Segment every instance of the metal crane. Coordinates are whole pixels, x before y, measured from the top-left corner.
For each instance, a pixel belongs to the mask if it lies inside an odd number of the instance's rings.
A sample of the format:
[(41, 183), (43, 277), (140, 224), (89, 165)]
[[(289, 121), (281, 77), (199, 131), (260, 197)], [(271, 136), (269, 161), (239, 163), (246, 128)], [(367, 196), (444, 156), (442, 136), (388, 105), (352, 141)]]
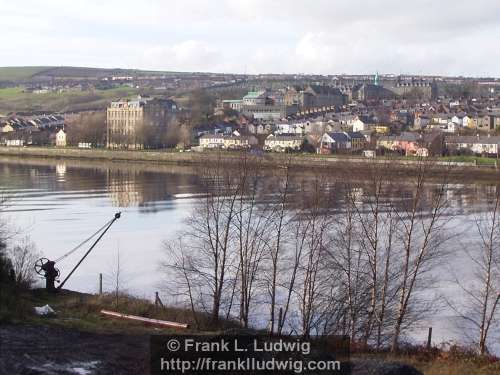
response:
[[(114, 223), (118, 219), (121, 217), (121, 212), (117, 212), (111, 220), (109, 221), (97, 231), (77, 246), (57, 259), (53, 261), (46, 258), (40, 258), (36, 261), (34, 266), (35, 272), (46, 279), (46, 289), (51, 292), (54, 292), (61, 289), (67, 281), (94, 248), (104, 235)], [(56, 289), (55, 282), (59, 282), (60, 270), (54, 266), (56, 263), (64, 259), (73, 253), (96, 236), (99, 236), (95, 241)]]

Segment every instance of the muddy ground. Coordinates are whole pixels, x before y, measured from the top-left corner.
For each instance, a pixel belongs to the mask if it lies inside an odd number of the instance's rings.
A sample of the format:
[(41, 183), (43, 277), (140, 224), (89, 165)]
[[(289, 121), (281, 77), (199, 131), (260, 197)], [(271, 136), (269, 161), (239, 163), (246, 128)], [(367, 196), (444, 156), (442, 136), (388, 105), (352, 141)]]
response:
[(67, 328), (47, 326), (3, 325), (0, 328), (0, 374), (63, 374), (149, 374), (149, 336), (89, 333)]
[[(17, 374), (21, 375), (28, 374), (58, 375), (75, 374), (83, 375), (104, 374), (132, 374), (136, 375), (149, 374), (149, 335), (139, 335), (99, 334), (81, 331), (74, 329), (52, 326), (16, 325), (1, 325), (0, 330), (0, 374), (12, 375)], [(351, 375), (422, 375), (410, 366), (384, 362), (380, 360), (358, 360), (353, 360), (354, 370)]]

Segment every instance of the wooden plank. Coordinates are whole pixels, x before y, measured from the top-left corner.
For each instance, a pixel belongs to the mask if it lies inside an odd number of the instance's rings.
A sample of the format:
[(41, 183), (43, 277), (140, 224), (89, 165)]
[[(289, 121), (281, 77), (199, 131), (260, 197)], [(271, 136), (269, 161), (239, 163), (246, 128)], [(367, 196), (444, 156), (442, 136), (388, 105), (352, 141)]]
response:
[(158, 325), (171, 328), (180, 328), (185, 329), (190, 328), (188, 324), (181, 323), (162, 320), (148, 318), (132, 315), (124, 314), (117, 312), (105, 310), (101, 310), (101, 313), (107, 316), (118, 318), (133, 320), (155, 325)]

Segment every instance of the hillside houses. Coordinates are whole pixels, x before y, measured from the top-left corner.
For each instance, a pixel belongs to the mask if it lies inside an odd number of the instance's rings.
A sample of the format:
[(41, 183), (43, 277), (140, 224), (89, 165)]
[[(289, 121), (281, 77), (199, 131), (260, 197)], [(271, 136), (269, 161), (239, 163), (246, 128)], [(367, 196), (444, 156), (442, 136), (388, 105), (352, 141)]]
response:
[(3, 119), (0, 123), (0, 143), (7, 146), (43, 145), (55, 144), (55, 133), (59, 130), (64, 128), (65, 121), (63, 116), (59, 115), (45, 115), (43, 116), (19, 117), (11, 117)]
[(290, 151), (299, 151), (304, 143), (305, 139), (303, 136), (295, 135), (271, 135), (266, 138), (264, 146), (264, 150), (269, 151), (281, 152)]
[(218, 149), (216, 148), (232, 150), (241, 149), (248, 149), (254, 146), (258, 143), (257, 139), (253, 136), (232, 135), (218, 134), (203, 134), (199, 139), (200, 147), (207, 149)]
[(452, 155), (469, 154), (500, 157), (500, 136), (483, 136), (477, 135), (475, 136), (450, 136), (445, 138), (445, 146), (448, 153)]
[(1, 129), (2, 133), (6, 133), (26, 129), (33, 127), (42, 130), (53, 130), (64, 127), (65, 120), (63, 116), (59, 115), (48, 115), (46, 116), (31, 117), (29, 118), (13, 117), (3, 120), (1, 124)]
[(371, 131), (377, 133), (386, 134), (390, 132), (390, 127), (387, 125), (378, 121), (377, 119), (371, 116), (357, 116), (355, 120), (351, 123), (352, 127), (352, 131), (356, 132)]
[(442, 151), (442, 134), (439, 132), (426, 133), (404, 132), (400, 135), (382, 136), (377, 141), (377, 148), (382, 152), (396, 152), (407, 156), (414, 155), (421, 156), (440, 155)]
[(442, 129), (449, 132), (455, 132), (461, 129), (471, 129), (486, 132), (493, 132), (500, 128), (500, 111), (487, 111), (481, 112), (431, 113), (416, 113), (413, 123), (414, 130), (437, 129)]
[(367, 141), (365, 137), (362, 133), (358, 132), (332, 132), (328, 133), (324, 133), (320, 140), (318, 152), (322, 154), (349, 152), (355, 152), (359, 151), (364, 150), (367, 145)]

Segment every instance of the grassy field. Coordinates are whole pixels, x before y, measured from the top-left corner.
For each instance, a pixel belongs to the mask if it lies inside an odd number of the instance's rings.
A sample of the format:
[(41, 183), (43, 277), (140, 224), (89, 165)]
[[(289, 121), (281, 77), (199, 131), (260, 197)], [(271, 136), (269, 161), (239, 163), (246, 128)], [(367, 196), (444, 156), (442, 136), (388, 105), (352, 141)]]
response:
[[(163, 307), (155, 305), (151, 301), (123, 294), (106, 293), (101, 295), (86, 294), (67, 290), (62, 290), (55, 294), (46, 292), (44, 288), (15, 293), (17, 311), (8, 311), (0, 308), (0, 322), (20, 324), (46, 324), (60, 326), (99, 333), (109, 333), (113, 332), (128, 333), (153, 333), (157, 330), (153, 327), (140, 322), (121, 319), (114, 319), (107, 317), (99, 312), (103, 309), (150, 318), (190, 324), (187, 332), (213, 331), (214, 327), (211, 323), (209, 315), (201, 313), (197, 313), (195, 318), (190, 310), (173, 307)], [(33, 306), (49, 305), (58, 313), (49, 319), (38, 316), (33, 312)], [(222, 320), (220, 329), (230, 329), (238, 327), (238, 323), (227, 320)]]
[(443, 157), (443, 160), (445, 160), (457, 162), (468, 162), (472, 163), (476, 162), (478, 166), (479, 165), (495, 165), (495, 162), (499, 159), (483, 157), (469, 156), (451, 156), (449, 157)]
[(10, 87), (8, 88), (4, 88), (0, 89), (0, 100), (4, 99), (8, 99), (15, 98), (21, 95), (23, 95), (23, 88), (21, 87)]
[(29, 79), (34, 75), (47, 70), (51, 68), (46, 66), (34, 67), (31, 66), (27, 67), (0, 67), (0, 81), (13, 81)]
[(75, 111), (89, 109), (104, 109), (110, 101), (120, 98), (127, 98), (132, 97), (138, 94), (140, 90), (126, 86), (122, 86), (116, 88), (105, 90), (81, 91), (74, 90), (66, 91), (60, 93), (54, 92), (43, 94), (35, 94), (23, 91), (23, 87), (4, 88), (0, 90), (0, 113), (41, 111), (44, 112), (54, 112)]
[[(499, 160), (496, 158), (483, 157), (471, 156), (448, 156), (444, 157), (432, 157), (428, 159), (442, 161), (446, 161), (464, 163), (475, 163), (480, 166), (495, 166), (495, 163)], [(324, 158), (336, 158), (341, 159), (358, 158), (364, 160), (370, 160), (360, 155), (338, 154), (322, 154), (321, 157)], [(389, 160), (399, 160), (403, 161), (408, 160), (418, 160), (419, 158), (415, 156), (407, 156), (387, 155), (385, 158)], [(318, 157), (318, 154), (306, 153), (302, 153), (300, 154), (293, 154), (296, 155), (306, 157)], [(383, 160), (385, 156), (377, 156), (376, 160)]]

